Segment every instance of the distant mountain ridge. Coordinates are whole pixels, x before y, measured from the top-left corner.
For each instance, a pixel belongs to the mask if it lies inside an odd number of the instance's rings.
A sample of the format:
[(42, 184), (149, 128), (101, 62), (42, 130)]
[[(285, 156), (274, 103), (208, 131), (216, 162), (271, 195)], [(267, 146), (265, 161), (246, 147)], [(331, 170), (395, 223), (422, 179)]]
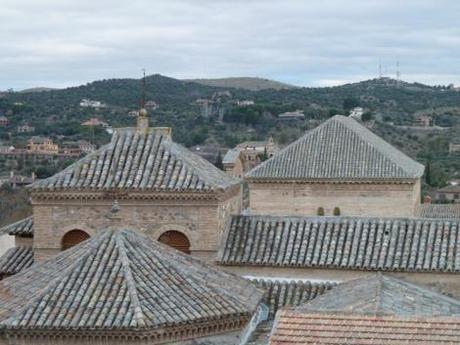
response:
[(296, 86), (292, 85), (273, 80), (263, 78), (255, 77), (228, 77), (230, 78), (200, 79), (185, 79), (184, 81), (192, 82), (207, 86), (229, 88), (235, 88), (247, 90), (251, 91), (255, 91), (271, 89), (277, 90), (298, 88)]

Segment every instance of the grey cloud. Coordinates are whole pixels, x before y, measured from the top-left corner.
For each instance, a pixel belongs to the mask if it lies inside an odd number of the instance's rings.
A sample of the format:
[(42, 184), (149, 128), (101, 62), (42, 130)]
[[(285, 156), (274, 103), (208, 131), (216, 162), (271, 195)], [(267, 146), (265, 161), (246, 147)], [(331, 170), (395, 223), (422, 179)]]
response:
[(325, 1), (279, 0), (133, 0), (129, 1), (113, 0), (0, 0), (0, 89), (9, 87), (20, 88), (42, 85), (61, 87), (109, 77), (138, 77), (143, 66), (151, 73), (159, 73), (180, 78), (238, 76), (246, 75), (267, 77), (301, 85), (328, 85), (376, 77), (378, 60), (382, 62), (387, 73), (394, 73), (396, 59), (400, 60), (403, 75), (406, 80), (430, 83), (459, 83), (460, 30), (457, 17), (460, 12), (460, 2), (453, 0), (410, 0), (406, 1), (386, 0), (331, 0)]

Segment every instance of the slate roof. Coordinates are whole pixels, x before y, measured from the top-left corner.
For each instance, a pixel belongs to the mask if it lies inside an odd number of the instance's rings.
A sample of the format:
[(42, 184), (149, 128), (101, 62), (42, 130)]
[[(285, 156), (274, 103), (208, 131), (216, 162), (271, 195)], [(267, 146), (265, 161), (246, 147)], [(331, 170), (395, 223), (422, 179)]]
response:
[(227, 152), (224, 156), (222, 162), (225, 164), (231, 164), (236, 162), (240, 155), (241, 149), (239, 148), (234, 148), (227, 151)]
[(269, 345), (305, 345), (312, 344), (345, 345), (402, 345), (422, 345), (445, 344), (451, 345), (460, 344), (460, 318), (456, 317), (432, 318), (404, 318), (388, 316), (362, 316), (335, 314), (311, 314), (290, 310), (282, 310), (278, 316), (273, 333), (270, 338)]
[(32, 248), (23, 246), (8, 249), (0, 258), (0, 279), (4, 278), (4, 277), (13, 275), (29, 267), (33, 264), (34, 257)]
[(256, 284), (261, 289), (265, 291), (263, 302), (269, 307), (269, 319), (273, 319), (277, 311), (283, 307), (290, 306), (298, 306), (311, 300), (333, 288), (337, 284), (328, 282), (320, 283), (313, 283), (309, 281), (297, 281), (293, 280), (289, 281), (278, 281), (262, 279), (253, 279), (252, 282)]
[(425, 218), (453, 219), (460, 220), (460, 204), (421, 204), (419, 207), (417, 212), (420, 217)]
[(139, 331), (152, 330), (160, 332), (169, 327), (202, 324), (210, 321), (221, 322), (228, 320), (248, 320), (256, 308), (263, 294), (249, 281), (231, 274), (219, 271), (206, 264), (132, 231), (126, 230), (115, 231), (103, 230), (90, 239), (49, 259), (0, 282), (0, 329), (16, 331), (27, 330), (78, 331), (83, 330), (85, 335), (92, 331), (108, 331), (110, 335), (119, 330)]
[(64, 170), (49, 178), (38, 181), (29, 186), (32, 191), (48, 190), (115, 190), (120, 189), (140, 191), (181, 192), (192, 192), (224, 190), (239, 182), (207, 161), (180, 145), (173, 142), (168, 136), (151, 129), (147, 131), (139, 131), (134, 128), (116, 129), (110, 143), (104, 146), (73, 164)]
[(26, 218), (25, 218), (16, 222), (5, 226), (1, 228), (0, 229), (0, 234), (6, 234), (6, 233), (13, 236), (20, 236), (29, 237), (33, 236), (33, 217), (31, 216)]
[(241, 265), (345, 269), (393, 271), (460, 272), (460, 221), (414, 218), (376, 218), (354, 217), (303, 217), (238, 215), (232, 217), (225, 231), (223, 243), (218, 254), (218, 262), (223, 265)]
[(385, 315), (409, 317), (416, 316), (424, 316), (428, 317), (460, 315), (460, 301), (441, 294), (396, 278), (377, 273), (366, 277), (347, 281), (336, 286), (331, 290), (311, 301), (296, 308), (296, 310), (307, 312), (318, 312), (330, 314), (337, 313), (347, 313), (352, 314), (381, 316)]
[(307, 180), (311, 179), (316, 180), (338, 179), (345, 180), (375, 180), (413, 179), (423, 176), (424, 166), (415, 161), (388, 143), (352, 118), (339, 115), (336, 115), (303, 136), (264, 162), (247, 173), (246, 177), (253, 180), (264, 179)]

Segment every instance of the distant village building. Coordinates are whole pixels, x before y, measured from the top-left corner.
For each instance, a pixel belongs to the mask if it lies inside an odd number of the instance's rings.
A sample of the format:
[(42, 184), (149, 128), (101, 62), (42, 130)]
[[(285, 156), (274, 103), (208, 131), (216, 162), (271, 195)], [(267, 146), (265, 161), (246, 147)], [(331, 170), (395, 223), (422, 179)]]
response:
[(102, 102), (88, 99), (82, 99), (79, 104), (81, 108), (82, 107), (97, 108), (103, 108), (107, 106), (103, 103)]
[(93, 144), (84, 140), (79, 140), (81, 141), (69, 142), (65, 142), (60, 149), (59, 152), (60, 155), (65, 155), (75, 157), (79, 157), (79, 156), (93, 152), (96, 148), (96, 145)]
[(250, 192), (250, 209), (256, 214), (317, 215), (378, 216), (414, 216), (417, 206), (421, 201), (421, 177), (424, 172), (424, 167), (389, 144), (352, 118), (337, 115), (307, 133), (272, 158), (254, 168), (246, 176)]
[(17, 130), (16, 128), (17, 133), (33, 133), (35, 131), (35, 127), (31, 126), (27, 124), (25, 124), (17, 127)]
[(450, 144), (449, 142), (449, 152), (452, 153), (456, 152), (460, 152), (460, 143), (455, 142), (451, 142)]
[(145, 102), (145, 108), (149, 110), (155, 110), (159, 108), (159, 104), (156, 102), (152, 100), (148, 100), (150, 101)]
[(261, 163), (263, 159), (268, 159), (277, 153), (279, 149), (278, 145), (274, 141), (273, 137), (270, 136), (266, 141), (251, 141), (240, 143), (233, 149), (229, 150), (223, 159), (224, 170), (231, 175), (237, 177), (242, 177), (246, 173)]
[(8, 118), (4, 116), (0, 116), (0, 127), (5, 127), (9, 126), (10, 121), (9, 120)]
[(449, 185), (447, 186), (436, 190), (435, 195), (435, 200), (436, 202), (445, 203), (460, 203), (460, 186), (458, 185)]
[(222, 163), (223, 163), (224, 171), (230, 175), (239, 178), (243, 177), (245, 172), (244, 165), (244, 161), (242, 153), (242, 149), (238, 148), (233, 148), (228, 151), (223, 158)]
[(250, 106), (255, 104), (253, 100), (237, 100), (236, 102), (237, 106), (243, 107)]
[(282, 120), (304, 120), (305, 118), (305, 116), (302, 110), (295, 110), (297, 111), (285, 112), (280, 114), (279, 113), (277, 117)]
[(96, 150), (96, 145), (84, 140), (81, 140), (77, 142), (79, 148), (84, 154), (90, 153)]
[(361, 107), (356, 107), (350, 111), (350, 115), (349, 116), (356, 119), (361, 120), (364, 113), (364, 109)]
[(129, 117), (137, 117), (139, 115), (139, 111), (137, 110), (131, 110), (133, 111), (129, 111), (128, 114)]
[(7, 146), (4, 145), (0, 146), (0, 154), (9, 154), (15, 151), (15, 147), (13, 146)]
[(0, 176), (0, 186), (5, 185), (7, 185), (13, 188), (22, 187), (28, 185), (32, 183), (36, 180), (36, 176), (35, 173), (32, 173), (31, 176), (26, 176), (15, 174), (15, 172), (11, 171), (9, 175), (4, 176)]
[(424, 115), (422, 116), (417, 117), (415, 124), (419, 127), (432, 127), (434, 124), (433, 117)]
[(99, 126), (104, 128), (108, 128), (109, 126), (109, 124), (108, 123), (98, 119), (99, 118), (92, 118), (80, 124), (83, 126), (93, 127), (97, 127)]
[(52, 139), (45, 137), (41, 137), (35, 136), (28, 140), (26, 151), (27, 149), (27, 153), (40, 154), (53, 155), (57, 155), (59, 152), (59, 148), (58, 144), (55, 144)]

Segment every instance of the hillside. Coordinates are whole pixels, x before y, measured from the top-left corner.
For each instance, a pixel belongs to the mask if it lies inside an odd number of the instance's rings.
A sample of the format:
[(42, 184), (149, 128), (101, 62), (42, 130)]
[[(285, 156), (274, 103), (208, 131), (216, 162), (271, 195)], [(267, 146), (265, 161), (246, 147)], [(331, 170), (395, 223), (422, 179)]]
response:
[(270, 89), (279, 90), (296, 88), (296, 86), (291, 85), (276, 81), (273, 80), (255, 77), (232, 77), (228, 78), (204, 79), (189, 79), (184, 81), (187, 81), (197, 83), (203, 85), (215, 87), (230, 88), (237, 88), (252, 91), (256, 91)]
[[(187, 146), (208, 144), (218, 148), (228, 148), (246, 140), (260, 140), (272, 135), (283, 146), (331, 116), (337, 114), (347, 114), (353, 107), (360, 106), (364, 108), (368, 119), (376, 119), (368, 123), (375, 131), (404, 151), (423, 162), (433, 161), (433, 171), (439, 171), (439, 183), (460, 170), (460, 157), (448, 153), (449, 138), (460, 137), (460, 92), (445, 87), (401, 82), (389, 78), (376, 79), (334, 87), (316, 88), (267, 89), (255, 91), (238, 88), (210, 86), (191, 81), (178, 80), (159, 75), (153, 75), (146, 78), (147, 91), (146, 96), (147, 101), (153, 101), (159, 106), (149, 109), (152, 125), (173, 127), (173, 139)], [(79, 124), (93, 117), (106, 121), (113, 127), (133, 126), (135, 118), (128, 116), (129, 112), (138, 109), (142, 83), (135, 79), (111, 79), (92, 82), (82, 86), (43, 92), (9, 92), (0, 94), (0, 115), (6, 115), (10, 121), (10, 127), (0, 129), (0, 141), (5, 145), (24, 146), (31, 134), (15, 133), (16, 126), (26, 123), (36, 128), (34, 135), (49, 136), (58, 143), (83, 139), (101, 145), (109, 140), (109, 136), (102, 128), (88, 129)], [(410, 128), (419, 114), (432, 116), (437, 125), (448, 128), (444, 130), (422, 130)], [(13, 169), (29, 174), (36, 166), (25, 166), (19, 162), (14, 164), (0, 160), (0, 173)], [(299, 110), (305, 114), (305, 120), (284, 121), (277, 117), (280, 113)], [(95, 108), (79, 106), (82, 98), (102, 102), (105, 107)], [(59, 166), (43, 169), (47, 174), (63, 166)]]

